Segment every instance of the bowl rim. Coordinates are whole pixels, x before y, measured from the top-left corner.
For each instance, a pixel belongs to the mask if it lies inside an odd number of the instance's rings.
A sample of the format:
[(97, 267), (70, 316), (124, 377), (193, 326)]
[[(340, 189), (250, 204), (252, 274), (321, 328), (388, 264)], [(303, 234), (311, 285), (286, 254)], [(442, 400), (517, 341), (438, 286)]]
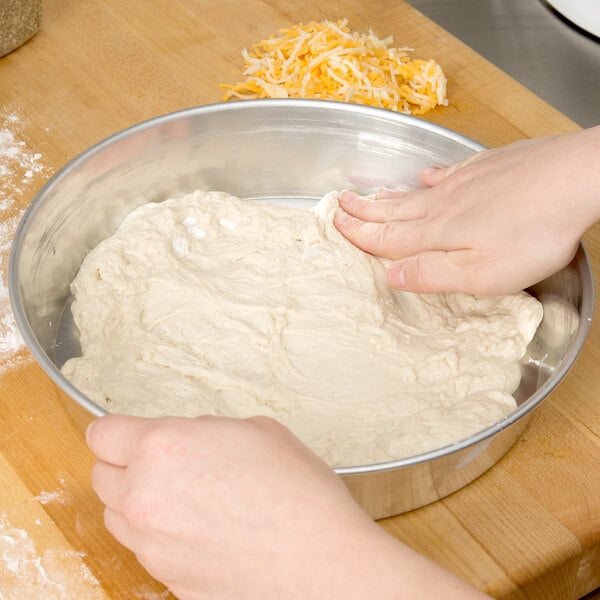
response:
[[(13, 237), (8, 266), (8, 290), (13, 313), (18, 329), (31, 353), (51, 380), (81, 406), (96, 417), (109, 414), (76, 388), (60, 371), (47, 354), (34, 334), (25, 313), (17, 276), (20, 266), (20, 251), (31, 221), (44, 202), (47, 193), (81, 163), (85, 163), (100, 150), (114, 142), (152, 127), (185, 117), (209, 115), (218, 112), (262, 110), (266, 108), (337, 111), (388, 120), (413, 124), (424, 130), (442, 135), (476, 151), (487, 149), (482, 144), (464, 135), (446, 127), (415, 116), (375, 107), (328, 100), (298, 99), (262, 99), (258, 100), (240, 100), (228, 103), (220, 102), (185, 108), (150, 118), (113, 133), (92, 145), (67, 162), (42, 186), (24, 212)], [(582, 278), (582, 297), (579, 323), (573, 342), (548, 380), (532, 395), (503, 419), (459, 441), (419, 454), (387, 461), (357, 465), (333, 467), (338, 475), (354, 475), (393, 470), (431, 461), (477, 445), (511, 426), (533, 410), (562, 381), (581, 351), (591, 328), (595, 299), (592, 267), (584, 243), (581, 241), (573, 261), (579, 272), (587, 276)]]

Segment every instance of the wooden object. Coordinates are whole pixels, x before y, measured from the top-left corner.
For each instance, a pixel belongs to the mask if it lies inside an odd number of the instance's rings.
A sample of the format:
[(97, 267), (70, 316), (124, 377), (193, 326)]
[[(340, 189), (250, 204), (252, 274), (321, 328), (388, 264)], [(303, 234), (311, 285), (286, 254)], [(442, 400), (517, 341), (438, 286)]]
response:
[[(219, 83), (240, 81), (242, 66), (241, 49), (291, 24), (313, 20), (348, 18), (352, 30), (366, 31), (371, 27), (381, 38), (393, 34), (398, 45), (413, 47), (415, 57), (436, 58), (447, 72), (450, 105), (424, 116), (493, 147), (519, 139), (577, 130), (576, 125), (401, 0), (339, 0), (333, 4), (307, 0), (231, 0), (159, 0), (152, 2), (109, 0), (47, 2), (40, 32), (22, 47), (0, 60), (0, 124), (18, 123), (15, 139), (44, 166), (38, 173), (12, 172), (12, 180), (0, 187), (0, 220), (5, 232), (49, 175), (83, 150), (112, 133), (147, 118), (194, 105), (220, 101)], [(567, 378), (536, 413), (524, 436), (500, 463), (468, 487), (428, 507), (380, 522), (383, 528), (499, 599), (572, 600), (600, 586), (600, 325), (596, 319), (586, 347)], [(90, 487), (91, 453), (61, 407), (54, 386), (25, 351), (2, 364), (0, 374), (0, 593), (2, 597), (167, 598), (167, 594), (103, 528), (101, 506)], [(585, 240), (593, 263), (600, 266), (600, 228), (590, 231)], [(2, 268), (6, 269), (6, 251), (2, 250)]]
[(40, 25), (41, 17), (41, 0), (4, 0), (0, 6), (0, 57), (10, 52), (24, 43), (36, 33)]

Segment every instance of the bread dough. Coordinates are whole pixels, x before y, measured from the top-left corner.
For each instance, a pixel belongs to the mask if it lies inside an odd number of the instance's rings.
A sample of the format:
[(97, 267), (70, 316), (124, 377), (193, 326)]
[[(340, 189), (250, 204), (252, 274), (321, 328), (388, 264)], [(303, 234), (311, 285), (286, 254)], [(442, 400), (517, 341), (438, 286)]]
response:
[(482, 298), (461, 294), (420, 295), (395, 291), (387, 285), (384, 262), (357, 249), (341, 236), (331, 222), (338, 205), (338, 193), (329, 193), (311, 210), (278, 206), (264, 201), (241, 201), (224, 193), (199, 191), (182, 198), (143, 205), (127, 216), (117, 232), (88, 253), (72, 286), (74, 318), (80, 332), (83, 356), (69, 360), (61, 371), (86, 395), (108, 411), (145, 416), (214, 414), (234, 416), (269, 415), (286, 425), (331, 466), (367, 464), (414, 455), (458, 441), (502, 419), (516, 407), (512, 394), (520, 382), (520, 360), (542, 317), (542, 304), (524, 292), (497, 298)]

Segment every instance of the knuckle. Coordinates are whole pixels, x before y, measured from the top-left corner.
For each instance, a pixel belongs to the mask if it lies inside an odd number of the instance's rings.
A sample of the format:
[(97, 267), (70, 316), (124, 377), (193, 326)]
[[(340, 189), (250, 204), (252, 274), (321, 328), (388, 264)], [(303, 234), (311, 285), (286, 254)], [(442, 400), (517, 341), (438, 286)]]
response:
[(398, 239), (398, 234), (397, 227), (396, 223), (392, 222), (386, 222), (378, 229), (379, 245), (383, 248), (394, 248), (399, 245), (396, 243)]
[(470, 260), (463, 262), (455, 261), (455, 277), (457, 291), (463, 292), (469, 294), (483, 296), (489, 296), (494, 295), (494, 291), (497, 287), (498, 281), (494, 275), (491, 275), (485, 265), (477, 261)]
[(419, 224), (413, 223), (407, 223), (399, 221), (391, 221), (378, 225), (374, 232), (374, 247), (379, 251), (373, 253), (392, 259), (403, 259), (412, 255), (419, 251), (423, 246), (424, 227)]
[(108, 507), (105, 507), (103, 513), (103, 520), (105, 527), (111, 534), (115, 535), (118, 529), (117, 519), (115, 515), (117, 514), (115, 511)]
[(123, 515), (132, 526), (139, 529), (148, 529), (153, 523), (155, 519), (156, 513), (155, 507), (150, 495), (147, 491), (136, 487), (128, 491), (123, 498), (122, 503), (121, 511)]
[(412, 269), (407, 274), (407, 282), (414, 287), (422, 287), (423, 285), (428, 283), (429, 278), (427, 254), (417, 254), (412, 260)]
[(450, 169), (446, 177), (442, 183), (446, 189), (446, 193), (452, 193), (463, 189), (471, 184), (476, 178), (475, 169), (471, 167), (471, 163), (465, 162), (450, 168)]
[(269, 416), (263, 415), (256, 415), (245, 419), (249, 422), (268, 428), (277, 428), (280, 424), (276, 420)]
[(260, 428), (261, 431), (272, 439), (283, 439), (292, 436), (291, 431), (284, 425), (271, 417), (262, 415), (258, 415), (248, 418), (247, 420)]
[(178, 444), (182, 436), (176, 432), (174, 428), (169, 426), (168, 422), (163, 422), (155, 424), (149, 427), (141, 434), (137, 447), (137, 455), (143, 459), (153, 461), (172, 454), (174, 449)]
[(365, 199), (360, 197), (356, 197), (346, 204), (346, 209), (349, 214), (359, 219), (365, 218), (368, 214), (369, 210), (369, 206), (371, 202)]
[(152, 576), (158, 579), (164, 579), (166, 563), (165, 558), (165, 554), (155, 549), (154, 544), (146, 543), (136, 551), (135, 555), (137, 559)]
[(490, 276), (489, 263), (481, 253), (473, 248), (469, 251), (464, 253), (456, 254), (453, 261), (455, 276), (459, 290), (469, 294), (489, 295), (489, 291), (495, 286), (495, 276)]

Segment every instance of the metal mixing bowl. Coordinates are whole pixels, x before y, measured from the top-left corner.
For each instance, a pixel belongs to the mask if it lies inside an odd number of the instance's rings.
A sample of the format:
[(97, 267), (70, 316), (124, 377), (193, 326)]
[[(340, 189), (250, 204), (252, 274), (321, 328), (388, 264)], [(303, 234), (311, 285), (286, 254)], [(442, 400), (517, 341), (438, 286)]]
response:
[[(59, 389), (66, 408), (81, 429), (104, 412), (61, 375), (59, 368), (67, 359), (79, 353), (77, 332), (71, 320), (69, 286), (87, 252), (103, 239), (112, 234), (126, 214), (146, 201), (158, 201), (198, 189), (222, 190), (246, 199), (261, 198), (297, 205), (310, 205), (330, 190), (348, 188), (367, 194), (382, 186), (393, 187), (418, 184), (418, 173), (421, 167), (453, 163), (482, 148), (478, 143), (421, 119), (363, 106), (308, 100), (264, 100), (212, 105), (186, 110), (147, 121), (108, 138), (71, 161), (44, 186), (23, 217), (14, 241), (9, 272), (9, 288), (16, 320), (30, 350)], [(530, 290), (544, 305), (545, 317), (522, 363), (523, 379), (515, 395), (519, 407), (504, 420), (453, 445), (408, 458), (377, 464), (336, 468), (366, 512), (378, 518), (417, 508), (450, 494), (478, 477), (507, 451), (524, 428), (533, 410), (554, 389), (574, 362), (588, 334), (593, 308), (593, 284), (590, 264), (581, 246), (572, 264)]]

